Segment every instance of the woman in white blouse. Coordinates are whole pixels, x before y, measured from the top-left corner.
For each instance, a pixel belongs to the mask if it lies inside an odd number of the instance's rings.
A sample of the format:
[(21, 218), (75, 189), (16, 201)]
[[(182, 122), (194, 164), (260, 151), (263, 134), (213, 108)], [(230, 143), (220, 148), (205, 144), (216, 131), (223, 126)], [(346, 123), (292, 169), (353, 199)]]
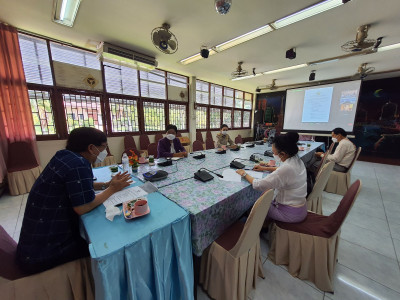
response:
[(274, 157), (277, 162), (281, 161), (280, 167), (263, 179), (255, 179), (243, 170), (239, 170), (236, 172), (251, 183), (254, 189), (264, 192), (270, 189), (275, 189), (273, 201), (268, 212), (267, 218), (290, 223), (295, 223), (303, 221), (307, 215), (306, 195), (307, 193), (306, 170), (305, 166), (297, 154), (298, 151), (297, 142), (292, 136), (281, 135), (276, 137), (272, 146)]

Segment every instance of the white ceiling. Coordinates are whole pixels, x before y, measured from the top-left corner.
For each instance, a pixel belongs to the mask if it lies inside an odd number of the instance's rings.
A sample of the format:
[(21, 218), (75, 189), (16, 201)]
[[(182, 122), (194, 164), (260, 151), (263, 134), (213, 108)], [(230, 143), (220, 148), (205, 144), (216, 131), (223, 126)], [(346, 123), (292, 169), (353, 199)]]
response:
[[(238, 61), (244, 61), (243, 68), (251, 72), (253, 67), (260, 72), (346, 54), (339, 48), (344, 43), (355, 38), (357, 26), (370, 23), (369, 38), (384, 36), (382, 46), (400, 42), (400, 0), (353, 0), (347, 4), (291, 25), (204, 59), (185, 66), (178, 62), (182, 59), (199, 52), (200, 46), (205, 45), (210, 47), (257, 28), (320, 1), (317, 0), (234, 0), (230, 12), (224, 16), (218, 15), (214, 8), (214, 0), (83, 0), (73, 27), (69, 28), (55, 23), (51, 21), (53, 0), (0, 0), (0, 20), (21, 29), (68, 42), (81, 47), (92, 48), (98, 41), (105, 41), (156, 57), (160, 68), (235, 88), (253, 92), (257, 86), (269, 84), (273, 78), (277, 79), (276, 85), (286, 85), (308, 81), (310, 70), (317, 69), (316, 80), (321, 80), (349, 76), (355, 73), (361, 63), (366, 62), (375, 68), (376, 73), (400, 68), (400, 49), (346, 59), (341, 61), (238, 81), (230, 81), (230, 73), (235, 70)], [(160, 26), (164, 21), (171, 24), (171, 30), (176, 36), (179, 42), (179, 50), (170, 56), (159, 52), (152, 44), (150, 34), (153, 28)], [(294, 60), (285, 59), (285, 51), (292, 47), (296, 47), (298, 57)]]

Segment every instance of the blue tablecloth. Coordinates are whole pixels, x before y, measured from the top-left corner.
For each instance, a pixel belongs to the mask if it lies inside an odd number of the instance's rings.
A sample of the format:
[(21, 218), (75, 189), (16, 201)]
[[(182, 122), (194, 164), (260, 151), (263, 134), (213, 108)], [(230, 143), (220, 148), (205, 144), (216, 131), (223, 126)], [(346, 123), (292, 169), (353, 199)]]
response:
[[(193, 299), (193, 272), (190, 219), (186, 211), (159, 193), (152, 193), (147, 196), (151, 212), (146, 216), (127, 222), (122, 215), (115, 217), (113, 223), (105, 218), (105, 207), (101, 205), (89, 213), (82, 216), (82, 220), (89, 242), (89, 248), (92, 259), (92, 267), (95, 281), (96, 299), (136, 299), (140, 300), (151, 299)], [(99, 181), (106, 181), (110, 179), (110, 172), (108, 166), (92, 170)], [(134, 177), (135, 185), (144, 184)]]

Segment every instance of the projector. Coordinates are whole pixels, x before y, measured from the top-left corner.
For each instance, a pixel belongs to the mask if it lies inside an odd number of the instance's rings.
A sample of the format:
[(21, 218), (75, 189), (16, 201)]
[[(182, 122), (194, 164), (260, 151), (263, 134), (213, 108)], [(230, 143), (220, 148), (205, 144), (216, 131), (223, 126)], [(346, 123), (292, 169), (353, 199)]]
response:
[(205, 48), (206, 49), (201, 49), (200, 53), (203, 58), (208, 58), (209, 56), (209, 50)]

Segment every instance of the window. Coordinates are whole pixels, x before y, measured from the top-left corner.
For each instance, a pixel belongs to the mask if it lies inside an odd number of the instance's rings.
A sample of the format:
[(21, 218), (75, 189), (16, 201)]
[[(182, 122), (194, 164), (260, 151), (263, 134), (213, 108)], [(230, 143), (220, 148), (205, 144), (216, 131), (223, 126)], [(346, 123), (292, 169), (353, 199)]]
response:
[(197, 80), (196, 81), (196, 102), (202, 104), (209, 104), (209, 85), (208, 83)]
[(111, 122), (113, 132), (139, 132), (138, 112), (138, 108), (137, 101), (135, 100), (116, 98), (109, 98), (109, 103)]
[(213, 129), (220, 129), (221, 123), (221, 109), (217, 108), (210, 108), (210, 128)]
[(232, 126), (232, 111), (228, 109), (224, 109), (223, 112), (223, 124), (226, 124), (230, 129)]
[(143, 107), (144, 121), (145, 131), (165, 131), (165, 110), (164, 103), (161, 103), (145, 101), (143, 103)]
[(41, 84), (46, 85), (53, 85), (53, 81), (52, 76), (48, 51), (47, 42), (44, 40), (36, 38), (21, 34), (19, 34), (19, 40), (20, 48), (26, 80), (29, 83)]
[(248, 93), (245, 93), (244, 109), (248, 109), (251, 110), (252, 108), (252, 95)]
[(126, 95), (139, 96), (138, 70), (124, 66), (108, 63), (104, 63), (104, 72), (107, 92)]
[(203, 106), (198, 106), (196, 110), (196, 129), (206, 129), (207, 127), (207, 107)]
[(214, 84), (211, 84), (211, 90), (210, 105), (222, 106), (222, 87)]
[(99, 96), (93, 96), (80, 94), (68, 93), (64, 93), (62, 94), (68, 133), (70, 133), (74, 128), (83, 127), (93, 127), (103, 131), (103, 126), (101, 109), (100, 98)]
[(235, 91), (235, 108), (241, 108), (241, 109), (243, 108), (243, 104), (244, 100), (243, 97), (243, 92), (241, 91)]
[(150, 72), (140, 71), (140, 80), (141, 96), (143, 97), (159, 99), (166, 99), (165, 71), (153, 70)]
[(169, 104), (169, 123), (172, 124), (176, 125), (178, 130), (187, 130), (186, 126), (187, 122), (186, 112), (187, 106), (185, 105), (173, 104)]
[(31, 90), (27, 91), (29, 94), (30, 104), (32, 112), (34, 126), (36, 135), (47, 135), (56, 134), (56, 130), (54, 122), (54, 118), (50, 96), (49, 91)]
[(53, 61), (56, 61), (68, 64), (99, 70), (101, 69), (99, 60), (97, 58), (95, 53), (90, 52), (83, 50), (51, 42), (50, 44), (51, 48), (52, 57)]
[(168, 77), (168, 81), (167, 82), (169, 86), (173, 86), (186, 89), (188, 85), (187, 78), (187, 77), (176, 74), (173, 74), (168, 72), (167, 79)]
[(249, 123), (251, 122), (250, 118), (251, 112), (249, 111), (243, 111), (243, 127), (246, 128), (250, 127), (251, 124)]
[(233, 98), (234, 90), (229, 88), (224, 88), (224, 101), (223, 105), (229, 107), (233, 107)]
[(234, 128), (241, 128), (242, 126), (242, 111), (238, 110), (235, 110), (234, 113)]

